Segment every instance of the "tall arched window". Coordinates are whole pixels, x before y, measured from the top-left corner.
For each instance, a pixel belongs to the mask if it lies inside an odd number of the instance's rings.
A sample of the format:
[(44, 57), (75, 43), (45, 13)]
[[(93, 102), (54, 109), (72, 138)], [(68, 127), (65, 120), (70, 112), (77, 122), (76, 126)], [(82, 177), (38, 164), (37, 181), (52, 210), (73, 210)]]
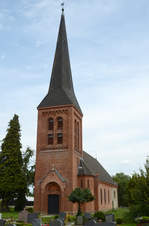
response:
[(62, 117), (58, 117), (57, 120), (57, 129), (63, 129), (63, 118)]
[(102, 189), (100, 189), (100, 194), (101, 206), (102, 204), (103, 197), (102, 193)]
[(83, 179), (81, 179), (80, 182), (80, 187), (83, 188)]
[(106, 190), (104, 188), (104, 201), (106, 205)]
[(75, 145), (75, 149), (77, 149), (77, 123), (75, 119), (74, 128), (74, 135)]
[(58, 133), (57, 136), (57, 144), (62, 144), (63, 142), (63, 134), (62, 133)]
[(88, 178), (87, 183), (87, 187), (90, 188), (90, 182)]
[(53, 134), (48, 134), (48, 145), (52, 145), (53, 143)]
[(108, 203), (110, 203), (110, 193), (108, 189)]
[(48, 130), (53, 130), (54, 128), (54, 122), (53, 118), (49, 118), (48, 121)]
[(77, 147), (79, 151), (79, 122), (77, 122)]

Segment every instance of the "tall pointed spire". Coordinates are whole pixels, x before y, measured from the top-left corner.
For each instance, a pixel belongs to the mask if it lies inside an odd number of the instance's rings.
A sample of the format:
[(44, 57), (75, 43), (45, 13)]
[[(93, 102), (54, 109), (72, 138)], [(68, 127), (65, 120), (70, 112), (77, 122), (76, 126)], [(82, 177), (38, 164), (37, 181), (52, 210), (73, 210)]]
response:
[(39, 108), (64, 105), (72, 105), (78, 110), (82, 113), (74, 92), (71, 70), (70, 64), (68, 47), (66, 30), (65, 23), (64, 13), (64, 9), (62, 9), (62, 13), (61, 18), (57, 43), (55, 55), (52, 72), (50, 84), (48, 93), (46, 96), (39, 105), (38, 108)]

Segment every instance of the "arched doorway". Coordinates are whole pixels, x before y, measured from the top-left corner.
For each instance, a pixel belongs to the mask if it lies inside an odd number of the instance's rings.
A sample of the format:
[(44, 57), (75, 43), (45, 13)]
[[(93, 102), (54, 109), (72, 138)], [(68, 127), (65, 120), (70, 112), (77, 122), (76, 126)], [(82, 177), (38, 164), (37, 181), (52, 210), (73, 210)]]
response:
[(60, 188), (58, 184), (54, 182), (52, 182), (48, 184), (46, 188), (48, 197), (47, 198), (48, 210), (48, 214), (58, 214), (60, 209), (60, 197), (61, 199), (60, 195), (61, 193)]

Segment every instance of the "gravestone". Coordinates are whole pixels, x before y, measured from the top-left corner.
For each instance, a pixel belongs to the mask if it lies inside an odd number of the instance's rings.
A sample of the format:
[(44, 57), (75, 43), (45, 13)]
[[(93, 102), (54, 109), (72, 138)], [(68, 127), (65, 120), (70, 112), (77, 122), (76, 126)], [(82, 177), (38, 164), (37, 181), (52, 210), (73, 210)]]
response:
[(20, 212), (18, 217), (18, 221), (21, 221), (27, 223), (28, 219), (28, 216), (29, 212), (28, 211), (24, 209), (24, 210)]
[(38, 218), (34, 219), (33, 218), (32, 225), (33, 226), (41, 226), (41, 220)]
[(29, 213), (27, 219), (27, 223), (32, 223), (33, 220), (38, 218), (38, 213)]
[(76, 225), (83, 225), (83, 216), (77, 216), (76, 221)]
[(89, 220), (92, 219), (92, 215), (89, 213), (85, 212), (84, 215), (85, 218)]
[(116, 223), (112, 222), (111, 223), (109, 222), (103, 222), (99, 223), (96, 223), (96, 226), (116, 226)]
[(90, 220), (84, 224), (86, 225), (84, 226), (95, 226), (97, 224), (95, 220), (93, 219), (91, 220)]
[(4, 226), (6, 221), (2, 219), (0, 219), (0, 226)]
[(105, 221), (108, 222), (114, 222), (114, 214), (106, 214), (105, 217)]
[(0, 221), (2, 218), (2, 213), (0, 213)]
[(65, 212), (61, 212), (59, 215), (58, 219), (60, 219), (64, 222), (66, 217), (66, 213)]
[(53, 221), (50, 221), (50, 226), (64, 226), (64, 222), (60, 219), (57, 219)]

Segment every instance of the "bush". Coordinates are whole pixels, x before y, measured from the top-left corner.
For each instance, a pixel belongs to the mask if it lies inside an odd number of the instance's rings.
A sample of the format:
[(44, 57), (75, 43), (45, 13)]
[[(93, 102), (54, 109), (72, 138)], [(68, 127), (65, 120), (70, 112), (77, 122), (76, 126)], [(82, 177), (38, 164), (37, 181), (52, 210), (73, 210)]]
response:
[(33, 207), (26, 207), (25, 210), (26, 210), (30, 213), (33, 213), (34, 211)]
[(149, 217), (147, 216), (141, 216), (143, 217), (139, 217), (134, 220), (138, 223), (148, 223), (149, 221)]
[(41, 217), (42, 223), (44, 224), (48, 224), (51, 223), (49, 222), (58, 218), (58, 215), (55, 215), (53, 216)]
[(66, 222), (75, 222), (76, 218), (76, 216), (71, 215), (67, 215), (66, 218)]
[(117, 224), (122, 224), (123, 222), (122, 218), (117, 218), (116, 221)]
[(98, 211), (96, 212), (95, 212), (93, 216), (95, 217), (93, 218), (97, 218), (95, 219), (99, 220), (105, 221), (105, 215), (102, 211)]

